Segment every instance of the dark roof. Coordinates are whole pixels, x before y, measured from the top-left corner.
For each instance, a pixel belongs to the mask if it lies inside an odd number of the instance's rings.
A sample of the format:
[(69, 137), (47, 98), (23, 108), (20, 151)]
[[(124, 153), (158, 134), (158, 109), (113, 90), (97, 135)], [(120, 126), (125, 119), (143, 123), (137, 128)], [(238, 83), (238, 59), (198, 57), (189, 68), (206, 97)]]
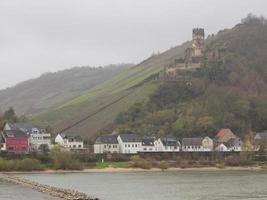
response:
[(154, 143), (156, 139), (155, 137), (146, 137), (142, 138), (142, 145), (145, 146), (154, 146)]
[(233, 147), (238, 147), (242, 146), (243, 143), (240, 138), (231, 138), (226, 144), (226, 145), (228, 148)]
[(183, 138), (182, 141), (182, 145), (185, 146), (201, 146), (202, 144), (202, 142), (203, 138)]
[(64, 139), (68, 139), (69, 141), (73, 140), (71, 141), (78, 141), (76, 142), (80, 141), (83, 141), (82, 137), (78, 135), (70, 134), (60, 133), (61, 137)]
[(32, 124), (28, 123), (15, 123), (11, 124), (13, 123), (8, 123), (12, 131), (13, 130), (20, 130), (27, 133), (31, 133), (33, 128), (35, 128)]
[(174, 138), (168, 137), (166, 138), (161, 138), (161, 140), (164, 146), (179, 146), (180, 144), (178, 140)]
[(5, 130), (7, 131), (3, 131), (3, 136), (6, 137), (28, 137), (28, 135), (24, 132), (20, 130)]
[(120, 137), (121, 138), (123, 142), (127, 143), (138, 142), (142, 142), (142, 140), (140, 136), (136, 134), (121, 134)]
[(100, 135), (102, 136), (98, 136), (95, 141), (95, 144), (118, 144), (117, 137), (117, 135)]

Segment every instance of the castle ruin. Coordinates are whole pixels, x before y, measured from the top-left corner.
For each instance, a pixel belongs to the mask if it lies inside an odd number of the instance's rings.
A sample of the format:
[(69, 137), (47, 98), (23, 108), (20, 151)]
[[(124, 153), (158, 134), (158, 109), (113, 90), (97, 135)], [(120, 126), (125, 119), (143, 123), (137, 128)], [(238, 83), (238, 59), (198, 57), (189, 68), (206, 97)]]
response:
[(184, 58), (176, 59), (175, 58), (174, 63), (171, 63), (168, 67), (167, 66), (165, 71), (167, 75), (171, 75), (169, 76), (176, 75), (176, 70), (191, 69), (195, 69), (200, 68), (204, 61), (205, 47), (205, 36), (204, 29), (202, 28), (194, 28), (192, 32), (192, 44), (191, 48), (187, 48), (185, 51)]
[(219, 63), (225, 63), (226, 47), (222, 47), (213, 49), (207, 48), (205, 44), (205, 33), (203, 28), (194, 28), (192, 31), (192, 43), (191, 47), (186, 49), (184, 53), (184, 57), (182, 58), (175, 59), (165, 67), (165, 75), (167, 79), (171, 79), (173, 78), (175, 79), (180, 76), (178, 76), (178, 72), (182, 70), (196, 70), (200, 68), (205, 66), (208, 62), (208, 64)]
[(195, 28), (194, 30), (193, 28), (192, 39), (192, 57), (202, 57), (204, 56), (205, 46), (205, 36), (204, 29), (202, 28)]

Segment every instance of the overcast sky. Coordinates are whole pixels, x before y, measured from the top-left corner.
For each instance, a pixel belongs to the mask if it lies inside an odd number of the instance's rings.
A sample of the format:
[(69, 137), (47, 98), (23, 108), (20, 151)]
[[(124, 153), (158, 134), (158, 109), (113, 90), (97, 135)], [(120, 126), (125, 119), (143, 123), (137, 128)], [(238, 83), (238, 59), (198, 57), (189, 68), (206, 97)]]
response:
[(267, 16), (267, 0), (261, 0), (137, 0), (0, 0), (0, 74), (0, 88), (9, 87), (21, 81), (38, 76), (46, 71), (56, 71), (75, 66), (89, 65), (94, 66), (125, 62), (131, 62), (138, 63), (155, 52), (162, 52), (170, 47), (175, 46), (191, 38), (191, 27), (204, 27), (207, 34), (216, 32), (221, 29), (234, 26), (249, 13)]

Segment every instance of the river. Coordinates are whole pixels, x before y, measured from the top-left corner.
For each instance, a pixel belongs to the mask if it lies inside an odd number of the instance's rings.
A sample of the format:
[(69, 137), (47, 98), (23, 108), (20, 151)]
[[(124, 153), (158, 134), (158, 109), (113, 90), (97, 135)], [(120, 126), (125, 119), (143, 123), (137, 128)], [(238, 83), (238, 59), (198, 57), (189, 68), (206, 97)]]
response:
[(17, 185), (13, 185), (9, 183), (0, 181), (0, 200), (49, 200), (53, 199), (54, 200), (58, 200), (60, 199), (52, 198), (50, 196), (43, 194), (40, 193), (27, 188), (22, 187)]
[[(178, 172), (144, 172), (104, 173), (84, 173), (62, 174), (24, 174), (18, 176), (38, 182), (64, 188), (74, 189), (98, 197), (102, 200), (160, 200), (164, 199), (169, 200), (250, 200), (261, 199), (267, 200), (267, 172), (259, 171), (260, 172), (244, 171), (194, 171), (180, 171)], [(11, 186), (0, 184), (0, 200), (5, 199), (5, 195), (1, 193), (8, 191), (9, 195), (13, 190), (16, 195), (20, 196), (21, 187), (18, 191), (17, 186)], [(31, 200), (48, 199), (40, 194), (40, 195), (33, 191), (28, 191), (27, 198), (18, 198), (21, 200)], [(18, 199), (12, 196), (12, 200)]]

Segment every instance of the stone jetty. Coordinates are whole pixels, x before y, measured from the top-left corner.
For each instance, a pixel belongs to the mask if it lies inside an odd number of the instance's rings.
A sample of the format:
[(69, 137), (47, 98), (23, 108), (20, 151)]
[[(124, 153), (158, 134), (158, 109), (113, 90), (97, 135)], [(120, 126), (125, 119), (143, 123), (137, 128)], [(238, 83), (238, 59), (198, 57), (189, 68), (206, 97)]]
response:
[(28, 180), (5, 174), (0, 174), (0, 180), (6, 181), (15, 184), (20, 185), (24, 187), (27, 187), (42, 193), (58, 198), (61, 198), (67, 200), (100, 200), (97, 198), (91, 197), (87, 195), (84, 193), (73, 190), (65, 189), (63, 189), (51, 186), (38, 183)]

